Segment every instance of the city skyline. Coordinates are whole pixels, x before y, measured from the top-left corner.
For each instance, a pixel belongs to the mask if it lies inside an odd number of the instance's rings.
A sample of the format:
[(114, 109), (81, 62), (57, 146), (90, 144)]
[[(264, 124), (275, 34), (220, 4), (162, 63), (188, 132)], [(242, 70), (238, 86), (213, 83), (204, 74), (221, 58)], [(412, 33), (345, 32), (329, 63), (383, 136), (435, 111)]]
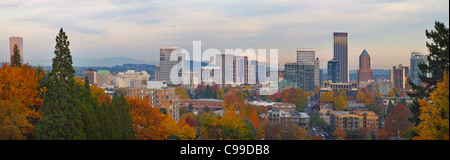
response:
[[(71, 51), (74, 58), (97, 59), (112, 57), (122, 57), (150, 61), (157, 61), (160, 48), (167, 46), (178, 46), (191, 52), (193, 40), (202, 40), (202, 50), (215, 47), (224, 53), (224, 49), (250, 48), (279, 49), (279, 62), (283, 64), (291, 62), (296, 56), (296, 48), (313, 48), (320, 61), (320, 69), (326, 68), (327, 62), (333, 58), (333, 32), (346, 32), (350, 34), (348, 41), (348, 61), (350, 70), (358, 69), (358, 58), (362, 49), (371, 50), (372, 69), (387, 69), (398, 64), (409, 65), (410, 52), (417, 51), (427, 55), (425, 29), (432, 29), (434, 21), (441, 21), (448, 25), (448, 1), (361, 1), (357, 2), (327, 1), (301, 2), (288, 0), (279, 2), (265, 1), (256, 1), (239, 2), (233, 1), (221, 2), (199, 1), (186, 2), (182, 1), (163, 2), (159, 1), (146, 2), (130, 1), (65, 2), (58, 3), (43, 1), (0, 2), (0, 62), (9, 61), (9, 36), (24, 37), (24, 62), (40, 60), (52, 62), (54, 45), (54, 38), (59, 28), (63, 27), (71, 38)], [(385, 59), (388, 55), (393, 58)]]

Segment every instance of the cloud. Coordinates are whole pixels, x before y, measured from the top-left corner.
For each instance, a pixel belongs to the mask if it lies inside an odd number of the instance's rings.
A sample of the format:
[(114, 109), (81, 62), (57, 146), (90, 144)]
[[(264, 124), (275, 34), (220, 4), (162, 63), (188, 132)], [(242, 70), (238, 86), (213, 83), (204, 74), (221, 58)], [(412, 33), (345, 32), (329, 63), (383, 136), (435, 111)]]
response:
[[(75, 57), (84, 58), (94, 57), (101, 58), (116, 56), (129, 56), (133, 58), (138, 57), (149, 61), (158, 59), (159, 48), (166, 46), (178, 46), (191, 50), (193, 40), (201, 40), (204, 45), (204, 49), (211, 48), (225, 49), (230, 48), (263, 48), (267, 49), (279, 48), (280, 61), (286, 62), (295, 59), (295, 48), (316, 48), (316, 53), (320, 59), (326, 61), (320, 66), (324, 67), (326, 62), (332, 55), (332, 31), (349, 31), (352, 51), (352, 56), (360, 54), (364, 46), (368, 48), (372, 47), (376, 50), (371, 50), (373, 56), (382, 55), (386, 56), (403, 50), (407, 51), (412, 48), (421, 48), (425, 46), (413, 46), (424, 41), (423, 31), (433, 24), (434, 20), (442, 20), (448, 25), (448, 1), (436, 0), (377, 0), (363, 0), (359, 1), (343, 0), (338, 1), (334, 0), (307, 1), (291, 0), (248, 0), (244, 1), (232, 0), (223, 1), (201, 0), (154, 0), (150, 1), (136, 0), (101, 0), (97, 1), (83, 0), (78, 1), (25, 0), (13, 2), (5, 1), (0, 2), (0, 36), (21, 35), (29, 47), (26, 58), (38, 58), (45, 54), (47, 58), (53, 56), (51, 50), (54, 45), (54, 37), (61, 26), (65, 29), (72, 44), (71, 48)], [(9, 50), (2, 45), (0, 51)], [(50, 46), (49, 50), (37, 46)], [(384, 53), (376, 53), (378, 47)], [(395, 62), (383, 61), (385, 65)], [(406, 40), (400, 39), (406, 35)]]

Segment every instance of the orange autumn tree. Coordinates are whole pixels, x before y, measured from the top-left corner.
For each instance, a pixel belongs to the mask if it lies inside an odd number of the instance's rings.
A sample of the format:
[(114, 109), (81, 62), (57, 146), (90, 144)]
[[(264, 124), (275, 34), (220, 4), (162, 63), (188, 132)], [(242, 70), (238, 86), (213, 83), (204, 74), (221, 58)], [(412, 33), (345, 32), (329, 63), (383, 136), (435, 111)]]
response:
[(228, 117), (233, 118), (237, 116), (236, 111), (238, 110), (245, 105), (243, 95), (241, 91), (237, 91), (229, 89), (225, 95), (224, 100), (222, 104), (222, 108), (224, 109), (225, 113), (224, 112), (224, 117)]
[(347, 139), (347, 135), (345, 131), (344, 132), (342, 128), (338, 128), (331, 134), (338, 140), (344, 140), (346, 137)]
[(158, 108), (154, 108), (150, 106), (148, 98), (144, 99), (137, 98), (127, 97), (127, 100), (131, 108), (131, 118), (134, 125), (135, 130), (137, 138), (141, 140), (163, 140), (168, 138), (171, 136), (176, 136), (183, 140), (192, 140), (196, 138), (197, 131), (192, 127), (191, 127), (183, 120), (181, 120), (177, 123), (174, 119), (167, 115), (160, 113)]
[[(40, 118), (40, 107), (43, 103), (43, 101), (40, 97), (46, 90), (45, 86), (39, 89), (39, 79), (43, 77), (42, 73), (37, 74), (37, 69), (32, 68), (25, 64), (20, 67), (14, 66), (9, 66), (4, 62), (0, 70), (0, 99), (3, 104), (1, 107), (9, 106), (9, 109), (2, 108), (3, 111), (9, 110), (9, 112), (2, 112), (10, 119), (18, 118), (25, 116), (27, 120), (26, 122), (20, 123), (20, 135), (28, 136), (34, 133), (34, 126), (30, 124), (32, 120)], [(6, 117), (0, 117), (0, 120), (7, 120)], [(1, 132), (8, 132), (8, 130), (5, 130)], [(10, 108), (15, 107), (17, 108)]]
[(167, 117), (159, 112), (159, 110), (155, 108), (152, 108), (148, 102), (148, 99), (140, 99), (138, 98), (126, 97), (132, 111), (130, 112), (133, 125), (135, 129), (137, 139), (144, 140), (162, 140), (166, 137), (169, 132), (164, 128), (164, 122)]
[(248, 120), (253, 124), (254, 128), (258, 128), (260, 123), (260, 122), (257, 111), (256, 107), (252, 105), (244, 105), (244, 106), (240, 108), (239, 115), (240, 117), (245, 118)]
[(164, 137), (165, 140), (171, 136), (175, 136), (179, 138), (181, 140), (193, 140), (196, 138), (197, 132), (194, 128), (189, 126), (183, 119), (180, 119), (178, 123), (172, 118), (167, 115), (163, 115), (168, 117), (164, 121), (165, 123), (165, 129), (169, 132)]

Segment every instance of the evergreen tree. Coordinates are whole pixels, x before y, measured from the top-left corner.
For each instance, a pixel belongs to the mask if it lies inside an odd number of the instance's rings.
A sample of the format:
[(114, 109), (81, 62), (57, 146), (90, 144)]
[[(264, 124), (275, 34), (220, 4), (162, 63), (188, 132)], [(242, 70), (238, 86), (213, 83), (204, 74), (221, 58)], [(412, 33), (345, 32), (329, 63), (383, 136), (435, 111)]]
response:
[(22, 63), (22, 59), (20, 53), (19, 53), (20, 51), (17, 44), (15, 44), (13, 48), (13, 55), (11, 57), (10, 62), (12, 66), (16, 66), (21, 67)]
[(84, 132), (86, 135), (86, 139), (91, 140), (96, 140), (100, 138), (101, 137), (99, 120), (94, 106), (98, 106), (98, 102), (93, 99), (90, 93), (91, 93), (90, 89), (89, 80), (87, 76), (86, 75), (84, 86), (78, 85), (77, 84), (78, 99), (81, 100), (80, 107), (82, 115), (82, 119), (84, 126)]
[(209, 98), (215, 98), (214, 95), (213, 91), (212, 91), (210, 86), (208, 85), (206, 85), (205, 94), (203, 94), (207, 96), (205, 98), (211, 99)]
[[(409, 120), (413, 122), (417, 126), (420, 122), (419, 115), (420, 117), (420, 106), (417, 100), (429, 97), (431, 92), (437, 87), (437, 83), (443, 80), (444, 71), (449, 72), (449, 28), (444, 25), (444, 23), (439, 22), (435, 22), (435, 30), (430, 31), (426, 30), (425, 33), (427, 38), (432, 40), (432, 43), (426, 42), (426, 45), (430, 53), (427, 57), (428, 63), (420, 63), (418, 66), (420, 71), (419, 76), (420, 81), (427, 85), (425, 87), (419, 86), (421, 85), (416, 85), (410, 81), (410, 85), (415, 92), (413, 93), (408, 93), (408, 97), (409, 96), (414, 99), (414, 103), (410, 106), (410, 110), (413, 115)], [(428, 77), (427, 74), (431, 74), (431, 77)]]
[(35, 127), (35, 135), (36, 139), (51, 140), (65, 139), (70, 140), (82, 140), (87, 138), (83, 130), (83, 124), (82, 117), (80, 113), (79, 101), (76, 98), (75, 82), (74, 78), (75, 71), (72, 66), (72, 59), (69, 48), (70, 42), (67, 40), (68, 38), (61, 27), (59, 34), (56, 37), (55, 56), (53, 59), (52, 70), (49, 74), (46, 81), (47, 91), (44, 97), (44, 103), (41, 109), (43, 118), (39, 120)]
[(115, 139), (126, 140), (132, 140), (136, 139), (135, 134), (135, 130), (134, 130), (131, 118), (130, 111), (130, 107), (126, 99), (125, 95), (121, 94), (123, 95), (114, 96), (112, 102), (113, 105), (111, 106), (114, 110), (114, 114), (112, 115), (116, 116), (115, 121), (116, 127), (116, 131), (114, 132), (118, 135), (115, 135)]

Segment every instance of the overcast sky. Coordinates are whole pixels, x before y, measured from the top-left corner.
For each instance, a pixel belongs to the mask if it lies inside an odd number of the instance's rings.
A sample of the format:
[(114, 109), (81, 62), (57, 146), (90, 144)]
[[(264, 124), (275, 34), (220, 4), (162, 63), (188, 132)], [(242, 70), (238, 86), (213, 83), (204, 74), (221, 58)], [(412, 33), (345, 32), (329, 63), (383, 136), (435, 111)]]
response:
[(167, 46), (177, 46), (192, 51), (192, 40), (202, 40), (202, 49), (217, 48), (222, 52), (226, 49), (246, 48), (279, 49), (279, 59), (281, 63), (296, 61), (296, 48), (311, 48), (316, 50), (316, 55), (321, 61), (320, 68), (326, 68), (326, 62), (332, 59), (332, 33), (337, 31), (349, 33), (349, 69), (357, 69), (359, 56), (365, 48), (371, 57), (373, 69), (387, 69), (391, 66), (401, 64), (408, 65), (411, 51), (427, 52), (425, 30), (433, 29), (435, 21), (442, 21), (448, 28), (449, 20), (449, 0), (443, 0), (351, 0), (246, 0), (242, 2), (235, 0), (153, 0), (149, 1), (131, 0), (22, 0), (18, 1), (0, 1), (0, 61), (9, 61), (9, 36), (23, 36), (24, 46), (24, 61), (41, 60), (51, 61), (54, 55), (55, 38), (60, 28), (64, 28), (69, 38), (73, 58), (82, 58), (95, 59), (121, 56), (141, 60), (152, 61), (159, 60), (159, 48)]

